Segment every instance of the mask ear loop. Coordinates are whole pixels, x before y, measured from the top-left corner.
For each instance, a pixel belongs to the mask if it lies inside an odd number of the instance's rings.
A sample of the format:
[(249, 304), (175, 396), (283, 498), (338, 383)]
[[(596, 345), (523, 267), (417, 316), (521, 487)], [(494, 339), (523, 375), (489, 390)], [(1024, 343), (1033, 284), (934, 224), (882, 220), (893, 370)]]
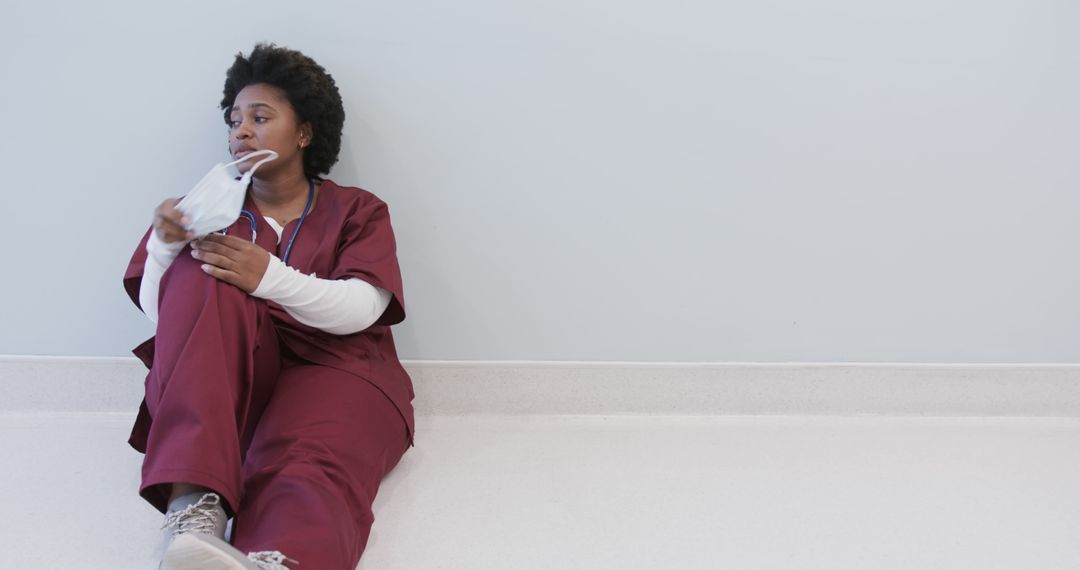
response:
[(275, 151), (269, 150), (260, 150), (252, 152), (241, 158), (225, 165), (225, 167), (232, 166), (248, 160), (253, 156), (266, 154), (269, 155), (254, 164), (241, 178), (241, 183), (247, 184), (258, 167), (265, 163), (276, 159), (279, 155)]

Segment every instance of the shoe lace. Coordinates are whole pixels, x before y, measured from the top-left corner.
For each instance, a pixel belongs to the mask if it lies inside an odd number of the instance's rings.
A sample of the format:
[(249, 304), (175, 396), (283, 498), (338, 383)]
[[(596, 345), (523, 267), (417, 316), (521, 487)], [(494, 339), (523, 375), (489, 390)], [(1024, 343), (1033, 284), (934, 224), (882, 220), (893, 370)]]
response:
[(213, 493), (206, 493), (197, 502), (190, 505), (181, 510), (167, 514), (161, 528), (170, 529), (173, 536), (188, 533), (202, 533), (213, 534), (214, 530), (219, 524), (220, 513), (216, 508), (220, 503), (220, 497)]
[(299, 565), (299, 562), (287, 557), (278, 551), (260, 551), (248, 553), (248, 559), (254, 562), (262, 570), (290, 570), (283, 564), (286, 560), (295, 565)]

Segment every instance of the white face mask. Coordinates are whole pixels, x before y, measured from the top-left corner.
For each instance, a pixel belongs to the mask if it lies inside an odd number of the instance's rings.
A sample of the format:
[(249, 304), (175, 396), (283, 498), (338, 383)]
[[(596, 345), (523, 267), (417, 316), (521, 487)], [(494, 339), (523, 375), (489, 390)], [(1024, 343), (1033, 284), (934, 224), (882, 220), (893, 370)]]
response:
[[(239, 218), (246, 192), (252, 176), (259, 166), (278, 157), (276, 152), (269, 150), (260, 150), (252, 152), (240, 159), (229, 163), (215, 165), (175, 207), (181, 211), (193, 221), (187, 229), (198, 238), (230, 226)], [(258, 155), (269, 155), (257, 162), (237, 180), (226, 168), (232, 166)]]

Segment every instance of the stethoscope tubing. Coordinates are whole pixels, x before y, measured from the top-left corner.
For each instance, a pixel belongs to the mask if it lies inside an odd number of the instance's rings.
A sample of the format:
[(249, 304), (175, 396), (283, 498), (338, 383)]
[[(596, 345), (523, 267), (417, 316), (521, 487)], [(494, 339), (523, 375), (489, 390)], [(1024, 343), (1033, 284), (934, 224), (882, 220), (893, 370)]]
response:
[[(289, 260), (294, 242), (308, 214), (313, 203), (315, 186), (313, 179), (309, 179), (309, 192), (306, 205), (295, 230), (287, 243), (285, 252), (281, 261), (287, 265)], [(254, 243), (257, 237), (257, 219), (254, 213), (246, 209), (242, 209), (240, 215), (248, 219), (252, 233), (251, 241)], [(220, 230), (220, 233), (225, 234), (228, 228)]]

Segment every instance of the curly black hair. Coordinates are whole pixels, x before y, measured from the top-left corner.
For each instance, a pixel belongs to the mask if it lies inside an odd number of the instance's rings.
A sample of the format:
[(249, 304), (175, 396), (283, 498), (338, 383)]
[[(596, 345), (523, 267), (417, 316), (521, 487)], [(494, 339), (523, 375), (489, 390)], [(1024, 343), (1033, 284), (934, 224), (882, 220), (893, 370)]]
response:
[(240, 52), (227, 72), (221, 104), (225, 122), (229, 125), (231, 110), (237, 95), (245, 86), (261, 83), (281, 89), (302, 122), (310, 122), (313, 130), (312, 143), (305, 149), (303, 159), (305, 176), (315, 177), (328, 172), (338, 159), (345, 115), (342, 101), (334, 79), (314, 60), (298, 51), (260, 42), (247, 58)]

